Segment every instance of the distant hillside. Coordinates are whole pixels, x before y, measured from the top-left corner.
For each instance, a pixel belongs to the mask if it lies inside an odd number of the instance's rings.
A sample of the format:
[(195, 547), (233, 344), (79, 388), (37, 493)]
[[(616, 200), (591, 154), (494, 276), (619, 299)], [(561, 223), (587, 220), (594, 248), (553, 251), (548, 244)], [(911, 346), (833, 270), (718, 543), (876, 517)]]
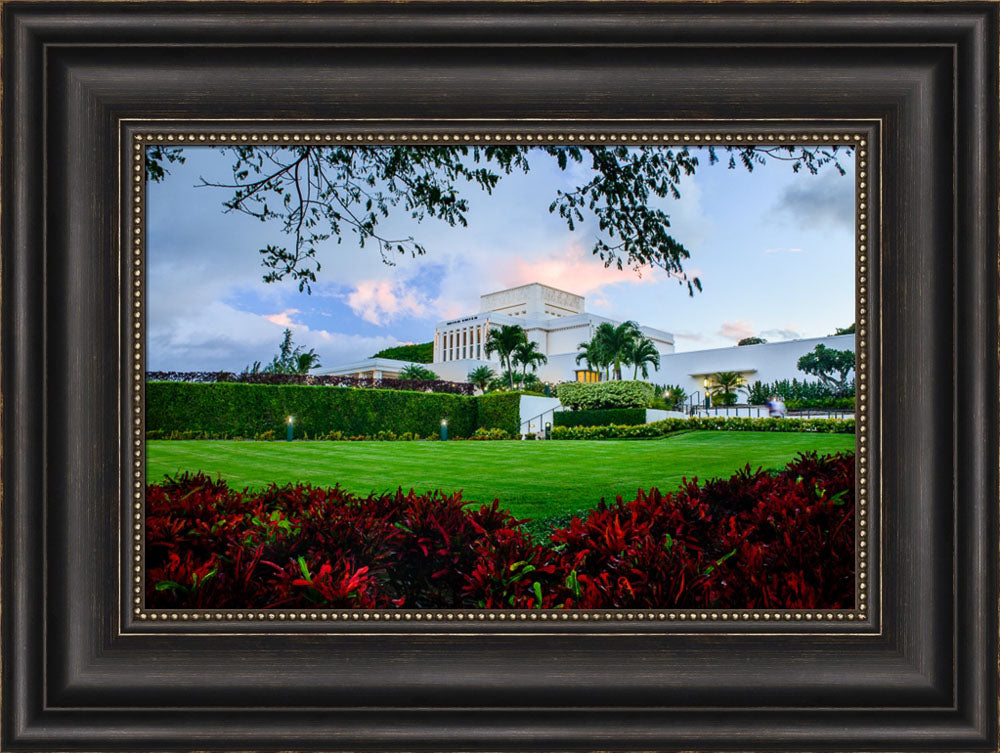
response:
[(397, 346), (388, 348), (378, 352), (371, 357), (375, 358), (384, 358), (415, 362), (416, 363), (432, 363), (433, 359), (433, 342)]

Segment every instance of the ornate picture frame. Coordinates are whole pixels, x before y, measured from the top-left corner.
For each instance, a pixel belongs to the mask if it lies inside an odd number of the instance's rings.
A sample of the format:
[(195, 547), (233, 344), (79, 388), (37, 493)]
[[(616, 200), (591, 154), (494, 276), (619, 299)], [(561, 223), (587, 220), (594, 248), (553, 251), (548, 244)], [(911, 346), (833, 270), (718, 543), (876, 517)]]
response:
[[(739, 3), (709, 6), (680, 3), (412, 3), (37, 3), (4, 3), (2, 347), (3, 673), (0, 743), (5, 749), (438, 750), (997, 750), (998, 358), (997, 3)], [(141, 153), (147, 144), (244, 143), (257, 137), (278, 143), (309, 139), (346, 143), (561, 142), (848, 143), (857, 149), (858, 607), (854, 610), (597, 610), (574, 613), (336, 610), (293, 612), (147, 610), (141, 598), (144, 255)]]

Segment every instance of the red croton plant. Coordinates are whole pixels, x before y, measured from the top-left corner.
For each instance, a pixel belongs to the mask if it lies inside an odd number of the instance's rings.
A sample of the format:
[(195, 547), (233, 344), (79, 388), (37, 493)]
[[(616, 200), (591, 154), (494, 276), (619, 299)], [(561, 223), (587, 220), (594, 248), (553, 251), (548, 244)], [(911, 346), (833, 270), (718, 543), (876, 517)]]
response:
[(851, 608), (854, 603), (854, 455), (822, 456), (804, 453), (777, 474), (746, 468), (727, 479), (685, 481), (676, 492), (639, 491), (634, 500), (605, 502), (540, 542), (496, 502), (486, 505), (469, 504), (456, 494), (402, 492), (361, 498), (339, 488), (273, 485), (261, 492), (237, 491), (204, 475), (185, 475), (148, 486), (146, 520), (147, 606), (155, 608), (684, 608)]

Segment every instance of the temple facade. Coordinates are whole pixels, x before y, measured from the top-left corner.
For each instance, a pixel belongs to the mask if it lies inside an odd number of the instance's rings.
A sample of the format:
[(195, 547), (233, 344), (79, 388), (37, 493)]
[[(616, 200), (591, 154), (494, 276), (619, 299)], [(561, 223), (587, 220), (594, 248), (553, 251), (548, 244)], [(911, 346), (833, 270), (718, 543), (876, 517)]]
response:
[[(576, 357), (580, 350), (579, 344), (591, 340), (598, 325), (606, 322), (616, 326), (622, 321), (585, 312), (585, 298), (544, 284), (534, 283), (483, 295), (480, 299), (480, 311), (475, 314), (441, 322), (435, 327), (432, 369), (444, 379), (455, 381), (465, 380), (468, 372), (483, 364), (499, 369), (499, 357), (486, 357), (485, 346), (489, 331), (505, 325), (519, 325), (526, 331), (527, 336), (548, 359), (536, 372), (541, 380), (553, 382), (577, 380), (579, 371), (586, 371), (586, 364), (577, 364)], [(640, 329), (662, 355), (674, 353), (674, 340), (670, 333), (650, 326), (640, 325)]]

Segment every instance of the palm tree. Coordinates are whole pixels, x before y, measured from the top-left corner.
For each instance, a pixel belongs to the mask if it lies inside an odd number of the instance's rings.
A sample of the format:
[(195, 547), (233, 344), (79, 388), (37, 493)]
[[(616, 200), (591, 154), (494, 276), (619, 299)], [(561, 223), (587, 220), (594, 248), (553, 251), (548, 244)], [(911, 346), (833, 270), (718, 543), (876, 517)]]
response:
[(541, 391), (543, 384), (536, 374), (532, 373), (527, 373), (522, 376), (521, 387), (522, 389), (528, 391)]
[(488, 358), (495, 352), (499, 357), (501, 366), (505, 366), (510, 373), (510, 389), (514, 388), (511, 357), (516, 347), (521, 343), (527, 341), (526, 331), (519, 325), (502, 325), (499, 330), (490, 330), (485, 345), (485, 353)]
[(577, 354), (575, 361), (578, 365), (582, 360), (586, 363), (588, 371), (601, 371), (605, 364), (603, 355), (600, 351), (600, 345), (595, 339), (588, 342), (582, 342), (577, 346), (581, 352)]
[(437, 374), (423, 365), (410, 363), (400, 371), (400, 378), (405, 379), (428, 381), (436, 380), (439, 378)]
[(606, 359), (608, 365), (614, 364), (614, 378), (621, 381), (621, 363), (627, 359), (628, 350), (634, 340), (641, 336), (638, 326), (634, 321), (627, 321), (616, 326), (606, 321), (596, 328), (593, 340), (599, 343), (600, 350)]
[(511, 362), (524, 367), (524, 374), (526, 377), (529, 367), (533, 373), (537, 369), (537, 365), (547, 363), (547, 357), (539, 351), (535, 342), (526, 340), (517, 345), (511, 355)]
[(296, 373), (303, 374), (307, 374), (311, 369), (321, 367), (318, 354), (312, 349), (305, 352), (296, 352), (294, 355), (294, 366)]
[(679, 385), (665, 385), (663, 392), (664, 399), (671, 409), (679, 410), (688, 396), (686, 390)]
[(647, 365), (652, 365), (658, 370), (660, 365), (660, 355), (652, 341), (647, 337), (640, 335), (627, 346), (626, 353), (626, 361), (634, 365), (633, 380), (637, 379), (640, 368), (644, 379), (648, 377)]
[(709, 388), (709, 392), (713, 395), (713, 401), (717, 398), (720, 405), (731, 405), (735, 403), (738, 388), (742, 382), (742, 375), (738, 372), (728, 371), (714, 374), (710, 377), (712, 384)]
[(485, 393), (489, 385), (496, 377), (494, 370), (488, 366), (484, 365), (476, 368), (469, 372), (467, 376), (468, 381)]

